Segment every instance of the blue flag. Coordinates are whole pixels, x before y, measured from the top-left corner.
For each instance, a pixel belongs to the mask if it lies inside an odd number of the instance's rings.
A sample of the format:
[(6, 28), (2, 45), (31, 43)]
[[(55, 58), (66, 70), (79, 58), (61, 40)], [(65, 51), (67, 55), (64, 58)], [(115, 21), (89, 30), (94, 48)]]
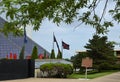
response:
[(28, 43), (27, 42), (26, 30), (24, 26), (24, 28), (24, 43)]

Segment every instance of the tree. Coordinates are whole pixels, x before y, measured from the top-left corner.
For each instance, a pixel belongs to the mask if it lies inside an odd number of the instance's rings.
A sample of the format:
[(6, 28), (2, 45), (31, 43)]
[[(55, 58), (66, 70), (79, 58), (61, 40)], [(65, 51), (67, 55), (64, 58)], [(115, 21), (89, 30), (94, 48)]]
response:
[(57, 58), (58, 59), (62, 59), (62, 55), (61, 51), (58, 51)]
[(19, 55), (19, 59), (24, 59), (24, 58), (25, 46), (23, 46)]
[(38, 51), (36, 46), (34, 46), (31, 57), (31, 59), (38, 59)]
[(55, 53), (53, 48), (51, 51), (50, 59), (55, 59)]
[(46, 55), (47, 57), (46, 52), (46, 51), (44, 51), (44, 59), (46, 59)]
[[(55, 1), (49, 0), (1, 0), (0, 3), (0, 12), (2, 13), (6, 13), (6, 18), (10, 19), (10, 21), (6, 23), (5, 28), (10, 29), (14, 29), (22, 27), (20, 26), (25, 26), (29, 24), (33, 25), (35, 31), (39, 29), (41, 24), (43, 21), (43, 20), (47, 18), (47, 19), (52, 21), (58, 25), (62, 22), (64, 22), (68, 24), (71, 24), (74, 20), (75, 19), (81, 23), (78, 26), (84, 23), (84, 24), (93, 26), (96, 30), (96, 33), (103, 33), (107, 32), (107, 28), (110, 26), (113, 26), (113, 22), (110, 22), (113, 20), (118, 22), (118, 23), (120, 22), (120, 18), (119, 7), (120, 7), (119, 2), (120, 4), (119, 0), (105, 0), (103, 4), (102, 5), (101, 11), (102, 13), (101, 15), (96, 12), (96, 10), (102, 0), (53, 0)], [(112, 20), (107, 20), (108, 17), (104, 18), (105, 14), (105, 12), (107, 12), (111, 14)], [(108, 4), (110, 4), (112, 3), (114, 4), (113, 9), (110, 9), (107, 11)], [(84, 12), (83, 10), (84, 8)], [(10, 26), (12, 27), (9, 27)]]
[(89, 40), (89, 44), (88, 42), (85, 47), (87, 50), (87, 52), (88, 56), (92, 58), (93, 60), (93, 67), (99, 70), (100, 71), (104, 69), (110, 69), (112, 65), (114, 65), (116, 63), (114, 54), (113, 50), (114, 52), (114, 47), (112, 43), (112, 42), (107, 41), (107, 37), (106, 36), (102, 36), (102, 37), (98, 35), (94, 35), (93, 38), (94, 39)]
[(82, 72), (81, 62), (82, 64), (82, 58), (86, 57), (87, 56), (86, 52), (80, 52), (82, 53), (77, 53), (77, 54), (71, 57), (71, 62), (73, 63), (73, 67), (75, 70), (76, 73), (76, 69), (80, 69)]

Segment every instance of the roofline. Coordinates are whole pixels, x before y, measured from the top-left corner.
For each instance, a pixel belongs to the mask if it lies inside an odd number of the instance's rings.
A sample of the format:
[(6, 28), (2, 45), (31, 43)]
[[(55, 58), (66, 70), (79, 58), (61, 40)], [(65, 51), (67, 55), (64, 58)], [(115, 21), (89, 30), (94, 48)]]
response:
[(77, 50), (76, 53), (85, 52), (87, 51), (85, 50)]
[[(36, 42), (33, 40), (28, 36), (26, 37), (33, 42), (34, 42), (34, 44), (40, 47), (44, 50), (49, 54), (51, 53), (48, 51)], [(3, 23), (7, 22), (5, 19), (0, 16), (0, 18), (3, 22)]]
[[(77, 50), (76, 53), (87, 52), (86, 50)], [(115, 49), (117, 50), (113, 50), (116, 51), (120, 51), (120, 49)]]
[(27, 38), (35, 43), (35, 45), (39, 46), (40, 47), (48, 53), (50, 54), (50, 52), (48, 51), (36, 42), (28, 36), (27, 37)]
[(116, 51), (120, 51), (120, 50), (113, 50)]

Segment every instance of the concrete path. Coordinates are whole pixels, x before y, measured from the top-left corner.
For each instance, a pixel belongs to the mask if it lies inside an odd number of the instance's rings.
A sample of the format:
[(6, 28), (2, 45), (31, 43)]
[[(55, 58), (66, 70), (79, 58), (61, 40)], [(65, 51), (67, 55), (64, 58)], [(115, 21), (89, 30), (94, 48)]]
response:
[(94, 79), (93, 79), (88, 82), (120, 82), (120, 72), (116, 72), (118, 73), (115, 73), (105, 76)]
[(21, 79), (14, 80), (0, 81), (1, 82), (120, 82), (120, 72), (116, 72), (118, 73), (115, 73), (105, 76), (94, 79), (87, 80), (83, 79), (56, 79), (42, 78), (35, 78)]

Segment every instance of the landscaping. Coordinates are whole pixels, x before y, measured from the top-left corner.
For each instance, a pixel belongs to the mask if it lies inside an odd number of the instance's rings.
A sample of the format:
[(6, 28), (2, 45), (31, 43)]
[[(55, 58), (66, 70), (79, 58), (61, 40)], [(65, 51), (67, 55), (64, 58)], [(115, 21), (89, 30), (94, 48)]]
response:
[(42, 65), (41, 64), (40, 69), (42, 73), (41, 72), (41, 77), (55, 78), (65, 78), (69, 75), (73, 73), (73, 69), (71, 65), (70, 64), (56, 63), (47, 63)]
[[(88, 79), (92, 79), (100, 77), (111, 74), (119, 71), (113, 70), (110, 71), (100, 72), (92, 73), (88, 73), (87, 77)], [(74, 73), (70, 75), (69, 74), (68, 78), (77, 79), (81, 78), (85, 78), (85, 74), (80, 74)]]

